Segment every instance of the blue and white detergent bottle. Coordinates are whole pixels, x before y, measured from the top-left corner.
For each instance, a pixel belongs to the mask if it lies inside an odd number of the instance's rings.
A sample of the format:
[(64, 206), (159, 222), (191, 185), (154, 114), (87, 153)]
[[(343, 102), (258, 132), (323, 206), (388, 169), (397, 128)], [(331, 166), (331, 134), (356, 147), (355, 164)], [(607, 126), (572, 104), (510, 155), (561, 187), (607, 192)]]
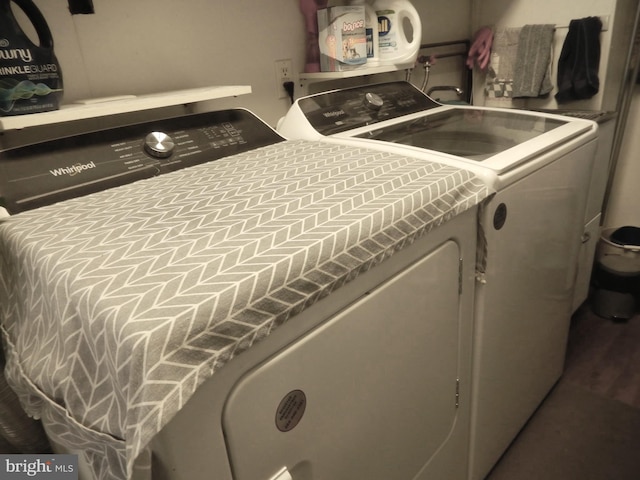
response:
[[(8, 116), (49, 111), (58, 109), (63, 90), (62, 83), (62, 76), (59, 65), (53, 51), (53, 41), (50, 30), (41, 13), (31, 0), (0, 0), (0, 116)], [(22, 10), (33, 25), (38, 36), (39, 45), (34, 44), (20, 27), (11, 9), (12, 2)]]
[(420, 47), (422, 35), (421, 21), (417, 11), (408, 0), (374, 0), (372, 6), (378, 16), (378, 37), (380, 65), (413, 64), (416, 60)]
[(358, 6), (363, 6), (365, 15), (365, 31), (367, 43), (367, 59), (366, 66), (369, 67), (379, 65), (379, 51), (378, 28), (378, 22), (377, 15), (373, 7), (369, 1), (361, 0), (350, 0), (347, 5)]

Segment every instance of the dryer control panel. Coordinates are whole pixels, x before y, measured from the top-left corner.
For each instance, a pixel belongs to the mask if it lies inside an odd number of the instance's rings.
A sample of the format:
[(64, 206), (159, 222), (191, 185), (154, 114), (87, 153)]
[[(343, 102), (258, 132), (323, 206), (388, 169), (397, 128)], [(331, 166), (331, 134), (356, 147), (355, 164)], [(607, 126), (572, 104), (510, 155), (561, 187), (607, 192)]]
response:
[(22, 147), (0, 151), (0, 206), (12, 214), (136, 181), (190, 166), (215, 160), (285, 140), (260, 119), (247, 110), (232, 109), (177, 117), (73, 136)]

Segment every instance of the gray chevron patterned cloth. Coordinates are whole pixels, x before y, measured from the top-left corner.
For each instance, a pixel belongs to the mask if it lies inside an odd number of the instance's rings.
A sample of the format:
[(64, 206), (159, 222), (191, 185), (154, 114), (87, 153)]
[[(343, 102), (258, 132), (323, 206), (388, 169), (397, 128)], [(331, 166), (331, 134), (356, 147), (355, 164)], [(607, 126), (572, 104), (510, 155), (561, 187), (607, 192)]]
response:
[(130, 477), (135, 459), (154, 436), (187, 401), (199, 385), (229, 361), (320, 298), (380, 262), (434, 228), (482, 201), (490, 192), (471, 172), (405, 156), (318, 142), (289, 141), (5, 218), (0, 221), (0, 319), (7, 360), (6, 376), (29, 415), (43, 420), (50, 438), (69, 449), (83, 451), (97, 479), (121, 479)]

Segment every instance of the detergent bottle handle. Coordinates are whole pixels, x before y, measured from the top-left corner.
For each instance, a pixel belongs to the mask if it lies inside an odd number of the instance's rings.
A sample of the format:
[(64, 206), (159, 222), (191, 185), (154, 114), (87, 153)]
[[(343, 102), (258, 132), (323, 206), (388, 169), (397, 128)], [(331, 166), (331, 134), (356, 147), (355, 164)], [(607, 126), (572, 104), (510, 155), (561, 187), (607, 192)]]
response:
[(413, 31), (412, 41), (407, 41), (404, 31), (400, 38), (406, 42), (406, 46), (411, 49), (418, 48), (422, 40), (422, 28), (419, 15), (414, 6), (407, 2), (397, 13), (398, 22), (401, 26), (406, 18), (410, 20)]
[(43, 15), (34, 3), (30, 0), (5, 0), (7, 4), (7, 9), (11, 15), (11, 10), (9, 5), (10, 1), (14, 2), (26, 15), (34, 27), (39, 39), (39, 46), (42, 48), (53, 49), (53, 37)]

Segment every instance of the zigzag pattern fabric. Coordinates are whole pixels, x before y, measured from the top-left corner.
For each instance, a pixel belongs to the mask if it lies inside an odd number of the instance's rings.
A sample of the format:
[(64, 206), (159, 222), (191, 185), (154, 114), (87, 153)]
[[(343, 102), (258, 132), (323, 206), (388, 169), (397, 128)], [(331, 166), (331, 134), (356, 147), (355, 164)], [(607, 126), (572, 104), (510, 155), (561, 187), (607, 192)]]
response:
[(479, 179), (466, 170), (394, 154), (318, 142), (288, 141), (275, 145), (9, 217), (0, 222), (0, 317), (7, 360), (6, 375), (29, 415), (42, 419), (50, 438), (68, 448), (84, 451), (97, 478), (129, 478), (136, 457), (204, 381), (228, 362), (312, 304), (449, 219), (481, 202), (490, 193)]

